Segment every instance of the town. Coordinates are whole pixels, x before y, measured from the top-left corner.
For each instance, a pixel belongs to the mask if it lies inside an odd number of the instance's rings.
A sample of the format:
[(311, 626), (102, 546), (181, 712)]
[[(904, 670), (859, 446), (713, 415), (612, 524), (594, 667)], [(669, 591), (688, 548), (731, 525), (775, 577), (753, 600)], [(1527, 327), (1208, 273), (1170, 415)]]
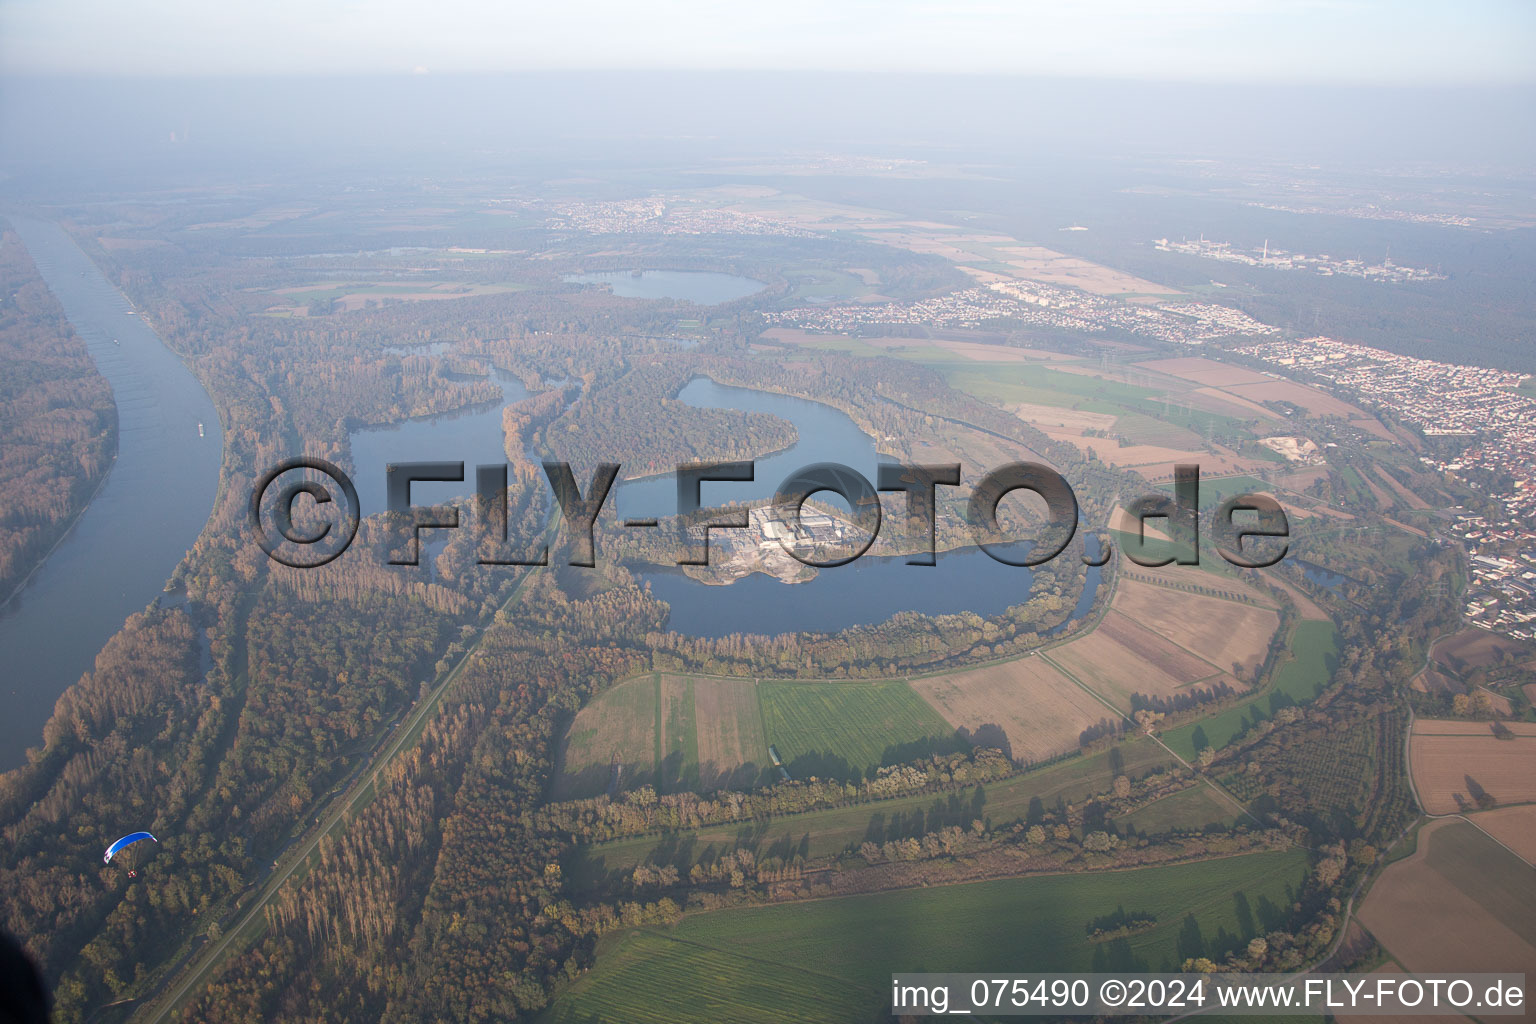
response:
[(1416, 358), (1324, 337), (1314, 337), (1293, 341), (1272, 341), (1237, 350), (1278, 367), (1303, 371), (1348, 397), (1386, 409), (1430, 438), (1465, 439), (1467, 447), (1458, 453), (1427, 453), (1420, 456), (1421, 463), (1487, 495), (1496, 516), (1466, 510), (1452, 511), (1454, 524), (1446, 532), (1467, 547), (1471, 585), (1465, 612), (1473, 623), (1518, 637), (1536, 640), (1536, 473), (1531, 464), (1536, 448), (1536, 398), (1519, 389), (1531, 378), (1521, 373)]
[(1009, 279), (916, 302), (894, 302), (878, 305), (844, 304), (803, 307), (762, 314), (770, 324), (820, 332), (857, 334), (887, 326), (919, 326), (945, 329), (974, 328), (999, 321), (1083, 333), (1099, 333), (1115, 330), (1181, 345), (1201, 345), (1212, 341), (1278, 334), (1278, 330), (1232, 308), (1204, 302), (1176, 301), (1152, 305), (1120, 301), (1074, 289), (1027, 281)]
[(1388, 253), (1380, 264), (1368, 264), (1362, 259), (1339, 259), (1326, 254), (1314, 255), (1292, 252), (1271, 246), (1267, 239), (1260, 250), (1236, 249), (1231, 243), (1208, 240), (1202, 236), (1197, 240), (1170, 241), (1167, 237), (1154, 240), (1154, 246), (1159, 251), (1186, 254), (1208, 259), (1278, 270), (1304, 270), (1324, 276), (1340, 275), (1393, 283), (1438, 281), (1445, 280), (1445, 276), (1426, 269), (1393, 264)]

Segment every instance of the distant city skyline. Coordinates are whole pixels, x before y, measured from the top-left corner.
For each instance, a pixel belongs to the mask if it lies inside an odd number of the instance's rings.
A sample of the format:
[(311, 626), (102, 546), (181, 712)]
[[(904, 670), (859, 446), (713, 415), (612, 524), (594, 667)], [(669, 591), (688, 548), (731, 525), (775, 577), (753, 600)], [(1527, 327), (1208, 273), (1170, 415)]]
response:
[(1536, 82), (1536, 6), (1519, 0), (1472, 0), (1455, 4), (1364, 0), (1096, 0), (1084, 3), (900, 0), (823, 3), (801, 0), (754, 6), (688, 0), (659, 4), (590, 0), (541, 6), (450, 0), (433, 3), (271, 0), (209, 4), (186, 0), (124, 4), (95, 0), (9, 0), (0, 6), (0, 65), (10, 74), (94, 74), (139, 76), (433, 73), (557, 70), (724, 69), (971, 73), (1215, 81), (1343, 82), (1377, 84), (1500, 84)]

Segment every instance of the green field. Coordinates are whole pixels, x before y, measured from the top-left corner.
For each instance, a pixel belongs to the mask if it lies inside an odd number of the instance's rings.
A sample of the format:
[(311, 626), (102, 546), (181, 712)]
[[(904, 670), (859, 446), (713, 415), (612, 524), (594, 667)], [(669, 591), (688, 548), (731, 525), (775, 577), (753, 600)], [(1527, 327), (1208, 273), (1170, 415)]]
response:
[[(969, 749), (953, 728), (903, 681), (869, 682), (820, 681), (790, 682), (756, 682), (757, 701), (729, 723), (732, 735), (762, 737), (775, 746), (791, 775), (861, 779), (883, 765), (909, 761), (934, 753)], [(570, 726), (562, 752), (556, 799), (599, 795), (607, 789), (613, 761), (624, 765), (623, 788), (649, 783), (666, 792), (700, 787), (700, 728), (715, 728), (720, 723), (698, 722), (693, 678), (652, 675), (615, 686), (587, 705)], [(714, 775), (704, 783), (742, 788), (759, 780), (731, 776), (733, 764), (711, 765)], [(754, 743), (741, 753), (741, 764), (765, 768), (767, 754)]]
[(757, 684), (766, 740), (775, 746), (792, 776), (859, 778), (884, 765), (906, 762), (933, 752), (948, 752), (966, 748), (951, 726), (903, 681), (872, 682), (764, 682)]
[(697, 725), (694, 704), (693, 679), (679, 677), (669, 683), (664, 679), (659, 689), (656, 710), (658, 718), (656, 759), (659, 789), (666, 791), (697, 789), (699, 784)]
[(1236, 822), (1239, 813), (1232, 804), (1219, 798), (1207, 785), (1200, 783), (1163, 798), (1114, 820), (1115, 826), (1123, 833), (1132, 829), (1139, 834), (1152, 835), (1177, 830), (1197, 829), (1212, 824), (1230, 826)]
[[(790, 815), (763, 822), (737, 823), (675, 833), (578, 846), (567, 862), (567, 876), (578, 889), (599, 887), (608, 875), (629, 873), (638, 863), (672, 864), (685, 871), (701, 857), (746, 847), (759, 856), (781, 855), (787, 849), (812, 859), (836, 856), (869, 840), (884, 841), (981, 818), (997, 828), (1028, 820), (1032, 806), (1051, 810), (1058, 802), (1079, 803), (1090, 796), (1109, 791), (1117, 774), (1138, 778), (1173, 764), (1163, 749), (1147, 737), (1139, 737), (1090, 757), (1077, 757), (1004, 780), (943, 795), (925, 794)], [(1185, 806), (1191, 815), (1179, 824), (1195, 829), (1211, 818), (1204, 808)]]
[(531, 286), (513, 283), (500, 284), (462, 283), (432, 280), (384, 283), (368, 282), (319, 283), (296, 291), (285, 290), (275, 294), (285, 301), (301, 305), (317, 300), (340, 298), (347, 295), (376, 296), (382, 298), (403, 295), (413, 295), (433, 292), (439, 285), (452, 285), (455, 290), (442, 292), (445, 297), (469, 297), (490, 294), (499, 294), (523, 290)]
[[(543, 1019), (549, 1022), (582, 1022), (873, 1021), (887, 1019), (890, 975), (899, 971), (1087, 971), (1095, 967), (1175, 970), (1187, 955), (1221, 955), (1257, 934), (1281, 927), (1308, 864), (1305, 851), (1286, 851), (1130, 871), (1030, 877), (693, 914), (671, 929), (643, 929), (612, 936), (599, 947), (597, 966), (560, 996)], [(1087, 923), (1120, 908), (1157, 917), (1156, 927), (1117, 943), (1088, 943)]]
[(787, 301), (802, 302), (813, 298), (822, 299), (854, 299), (877, 293), (877, 287), (865, 283), (860, 277), (846, 272), (821, 268), (796, 267), (785, 270), (784, 275), (789, 281), (793, 289)]
[[(1310, 702), (1327, 684), (1331, 675), (1331, 667), (1337, 656), (1337, 630), (1331, 622), (1309, 620), (1298, 623), (1290, 644), (1291, 657), (1278, 669), (1273, 686), (1262, 693), (1209, 717), (1166, 732), (1162, 737), (1169, 747), (1181, 756), (1191, 760), (1201, 747), (1223, 748), (1252, 724), (1282, 706)], [(1198, 743), (1197, 731), (1204, 735), (1206, 743)]]
[(973, 361), (956, 361), (946, 352), (946, 360), (929, 362), (953, 387), (992, 402), (1002, 404), (1025, 403), (1069, 408), (1128, 417), (1126, 423), (1116, 428), (1142, 443), (1156, 443), (1157, 439), (1187, 440), (1191, 434), (1202, 439), (1209, 428), (1251, 437), (1242, 420), (1194, 409), (1187, 409), (1170, 401), (1165, 410), (1164, 392), (1105, 378), (1064, 372), (1033, 364), (979, 364)]

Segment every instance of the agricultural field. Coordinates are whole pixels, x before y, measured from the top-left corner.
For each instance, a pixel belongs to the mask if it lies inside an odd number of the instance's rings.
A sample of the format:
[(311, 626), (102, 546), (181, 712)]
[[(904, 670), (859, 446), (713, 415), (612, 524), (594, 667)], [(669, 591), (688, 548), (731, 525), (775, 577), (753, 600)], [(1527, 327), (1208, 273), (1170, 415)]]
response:
[(768, 758), (755, 687), (752, 680), (703, 677), (694, 677), (690, 680), (693, 693), (693, 712), (696, 725), (696, 755), (700, 784), (704, 789), (743, 788), (755, 782)]
[(560, 770), (554, 786), (556, 800), (600, 794), (610, 786), (616, 765), (624, 787), (652, 780), (656, 766), (657, 680), (649, 675), (615, 685), (579, 711), (568, 730), (560, 754)]
[(1534, 867), (1536, 867), (1536, 805), (1527, 804), (1497, 808), (1475, 814), (1470, 818), (1476, 825)]
[(556, 799), (595, 795), (607, 790), (614, 762), (622, 764), (621, 789), (651, 782), (664, 790), (748, 788), (760, 783), (770, 763), (767, 746), (774, 745), (792, 775), (858, 779), (885, 765), (967, 748), (969, 744), (903, 681), (869, 682), (823, 681), (795, 682), (658, 674), (620, 684), (592, 701), (574, 719), (563, 747)]
[(325, 282), (279, 289), (272, 292), (275, 302), (265, 312), (270, 315), (304, 316), (321, 315), (332, 312), (349, 312), (393, 302), (439, 301), (519, 291), (525, 286), (513, 284), (477, 284), (438, 281), (378, 282), (360, 281), (356, 282)]
[(1132, 694), (1164, 698), (1172, 697), (1196, 682), (1226, 682), (1238, 691), (1245, 687), (1214, 665), (1177, 646), (1165, 638), (1138, 624), (1113, 607), (1090, 634), (1050, 650), (1044, 657), (1126, 713), (1132, 712)]
[(699, 788), (697, 724), (695, 720), (693, 680), (689, 677), (663, 674), (659, 677), (658, 714), (657, 786), (665, 791)]
[(1531, 884), (1531, 868), (1469, 823), (1454, 818), (1431, 822), (1420, 830), (1415, 853), (1387, 867), (1360, 907), (1359, 920), (1400, 964), (1410, 971), (1536, 972), (1536, 887)]
[(1489, 722), (1420, 719), (1414, 721), (1410, 749), (1410, 765), (1416, 790), (1427, 814), (1446, 814), (1475, 807), (1483, 793), (1501, 805), (1536, 801), (1536, 723), (1511, 722), (1502, 725), (1514, 738), (1499, 740)]
[(1138, 364), (1140, 368), (1180, 378), (1199, 385), (1199, 390), (1245, 406), (1263, 407), (1263, 403), (1283, 403), (1305, 410), (1309, 415), (1336, 417), (1347, 420), (1357, 427), (1385, 440), (1397, 440), (1374, 416), (1317, 388), (1200, 357), (1153, 360)]
[(914, 680), (911, 685), (955, 729), (966, 729), (980, 744), (1002, 747), (1018, 763), (1030, 763), (1048, 759), (1078, 748), (1082, 731), (1113, 715), (1112, 711), (1065, 676), (1042, 656), (1028, 656), (960, 673), (935, 675)]
[(975, 361), (987, 363), (1040, 362), (1059, 362), (1072, 360), (1073, 356), (1047, 350), (1023, 348), (1009, 345), (991, 344), (960, 340), (936, 340), (932, 343), (943, 350)]
[[(560, 800), (602, 794), (614, 783), (624, 790), (648, 783), (666, 790), (755, 786), (767, 769), (768, 758), (753, 680), (659, 674), (626, 681), (601, 694), (579, 712), (569, 728), (561, 752), (553, 798)], [(612, 770), (615, 763), (621, 766), (616, 780)]]
[(1459, 674), (1478, 669), (1487, 669), (1504, 665), (1519, 664), (1536, 658), (1536, 649), (1531, 644), (1474, 627), (1468, 627), (1437, 642), (1433, 648), (1433, 659), (1451, 672)]
[(1148, 360), (1135, 364), (1138, 369), (1170, 375), (1205, 386), (1218, 387), (1238, 384), (1265, 383), (1273, 378), (1253, 370), (1201, 357), (1179, 357)]
[(1277, 613), (1269, 609), (1208, 596), (1172, 591), (1135, 580), (1123, 580), (1115, 596), (1116, 609), (1137, 624), (1151, 630), (1187, 652), (1198, 652), (1199, 657), (1225, 672), (1233, 672), (1236, 665), (1240, 676), (1251, 678), (1251, 672), (1262, 660), (1279, 622)]
[[(1285, 851), (1131, 871), (1032, 877), (691, 914), (672, 928), (638, 929), (609, 937), (600, 950), (596, 968), (563, 992), (542, 1019), (550, 1024), (598, 1021), (661, 1022), (887, 1020), (889, 977), (894, 971), (1080, 971), (1109, 966), (1112, 953), (1146, 970), (1171, 970), (1188, 955), (1220, 956), (1257, 934), (1281, 927), (1308, 865), (1304, 851)], [(1120, 908), (1156, 916), (1158, 925), (1119, 944), (1090, 944), (1087, 923)]]
[(1075, 288), (1097, 295), (1124, 297), (1153, 297), (1163, 299), (1181, 296), (1180, 290), (1152, 282), (1087, 260), (1050, 250), (1042, 246), (1013, 244), (982, 246), (973, 243), (965, 246), (980, 256), (996, 260), (1012, 270), (1014, 276), (1029, 280)]
[(932, 753), (962, 749), (968, 745), (955, 735), (955, 730), (904, 681), (873, 682), (826, 681), (796, 682), (765, 681), (757, 684), (764, 736), (777, 750), (792, 776), (859, 778), (881, 766), (908, 761)]
[(1205, 745), (1219, 751), (1258, 721), (1267, 717), (1280, 706), (1307, 703), (1328, 684), (1337, 658), (1338, 632), (1331, 622), (1304, 620), (1297, 625), (1291, 640), (1289, 660), (1282, 663), (1270, 688), (1240, 703), (1201, 720), (1168, 731), (1161, 736), (1171, 749), (1186, 759), (1195, 757)]

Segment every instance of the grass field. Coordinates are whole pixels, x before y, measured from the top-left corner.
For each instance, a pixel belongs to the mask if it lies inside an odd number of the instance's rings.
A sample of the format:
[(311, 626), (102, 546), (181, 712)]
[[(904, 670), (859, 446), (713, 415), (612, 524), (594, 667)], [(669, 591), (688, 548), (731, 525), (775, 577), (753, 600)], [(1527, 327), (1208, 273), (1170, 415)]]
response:
[[(644, 929), (613, 936), (599, 947), (597, 967), (560, 996), (543, 1020), (569, 1022), (871, 1021), (887, 1019), (890, 974), (900, 971), (1086, 971), (1096, 966), (1171, 970), (1189, 955), (1220, 955), (1255, 935), (1280, 926), (1306, 869), (1306, 853), (1289, 851), (1130, 871), (1011, 879), (689, 915), (672, 929)], [(1157, 916), (1158, 925), (1121, 943), (1089, 944), (1086, 924), (1119, 908)]]
[(651, 783), (664, 791), (750, 787), (760, 781), (769, 763), (753, 680), (654, 674), (620, 683), (597, 697), (578, 713), (567, 732), (554, 791), (555, 799), (595, 796), (609, 789), (615, 762), (621, 766), (619, 784), (624, 790)]
[(658, 716), (656, 761), (659, 788), (668, 791), (699, 788), (697, 725), (694, 710), (694, 680), (685, 676), (662, 675), (659, 681)]
[[(1337, 656), (1337, 631), (1331, 622), (1305, 620), (1297, 625), (1291, 644), (1291, 657), (1277, 672), (1274, 686), (1262, 693), (1209, 717), (1166, 732), (1161, 736), (1171, 749), (1186, 759), (1195, 757), (1202, 745), (1220, 750), (1252, 724), (1283, 706), (1308, 702), (1329, 682)], [(1206, 740), (1203, 744), (1198, 742), (1201, 735)]]
[(883, 765), (912, 760), (928, 753), (963, 749), (969, 745), (957, 737), (954, 729), (904, 682), (787, 682), (767, 681), (757, 684), (765, 737), (777, 750), (793, 777), (819, 776), (849, 779), (862, 777)]
[(521, 291), (529, 286), (518, 284), (478, 284), (436, 281), (412, 281), (408, 282), (324, 282), (275, 290), (271, 294), (281, 300), (282, 305), (273, 307), (273, 311), (306, 311), (313, 302), (325, 303), (329, 309), (342, 312), (358, 310), (385, 301), (439, 301)]
[(1238, 813), (1232, 804), (1219, 798), (1206, 784), (1198, 783), (1113, 820), (1122, 833), (1131, 830), (1148, 835), (1212, 825), (1230, 826), (1236, 822)]
[(652, 778), (656, 767), (657, 684), (654, 676), (649, 675), (615, 685), (579, 712), (568, 730), (561, 754), (561, 771), (555, 785), (556, 799), (596, 795), (608, 789), (614, 763), (620, 765), (625, 784)]

